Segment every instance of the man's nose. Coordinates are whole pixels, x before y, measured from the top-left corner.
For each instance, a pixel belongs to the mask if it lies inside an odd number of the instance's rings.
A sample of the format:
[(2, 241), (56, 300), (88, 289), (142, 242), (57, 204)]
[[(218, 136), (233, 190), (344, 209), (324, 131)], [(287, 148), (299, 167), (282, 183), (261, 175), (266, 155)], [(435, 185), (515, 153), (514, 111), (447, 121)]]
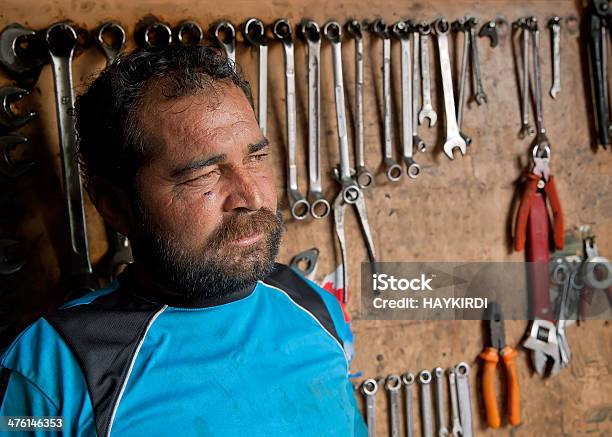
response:
[(258, 210), (262, 208), (264, 200), (257, 178), (246, 169), (243, 168), (234, 170), (231, 175), (229, 193), (225, 202), (225, 210), (230, 211), (237, 208), (245, 208), (251, 210)]

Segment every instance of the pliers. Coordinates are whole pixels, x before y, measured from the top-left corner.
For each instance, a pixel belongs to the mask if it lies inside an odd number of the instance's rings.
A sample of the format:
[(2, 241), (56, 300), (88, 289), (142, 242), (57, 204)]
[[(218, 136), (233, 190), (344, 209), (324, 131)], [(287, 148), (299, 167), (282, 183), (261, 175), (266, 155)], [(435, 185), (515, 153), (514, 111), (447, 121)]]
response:
[(517, 351), (506, 344), (505, 337), (503, 314), (499, 303), (493, 302), (489, 307), (489, 318), (488, 322), (491, 346), (487, 347), (479, 356), (484, 362), (484, 368), (482, 374), (482, 380), (483, 396), (488, 426), (492, 428), (500, 428), (501, 422), (494, 385), (497, 364), (501, 355), (504, 364), (506, 376), (508, 403), (508, 424), (517, 425), (521, 422), (520, 413), (520, 391), (516, 366)]

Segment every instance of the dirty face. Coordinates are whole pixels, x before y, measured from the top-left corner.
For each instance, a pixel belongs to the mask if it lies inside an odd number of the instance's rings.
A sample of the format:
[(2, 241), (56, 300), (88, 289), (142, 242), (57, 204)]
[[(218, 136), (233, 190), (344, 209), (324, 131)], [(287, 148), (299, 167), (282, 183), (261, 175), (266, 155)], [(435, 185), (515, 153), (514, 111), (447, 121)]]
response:
[(270, 157), (270, 145), (259, 129), (254, 113), (243, 92), (232, 84), (217, 81), (214, 86), (196, 95), (167, 100), (161, 90), (152, 89), (140, 108), (156, 108), (143, 110), (140, 119), (147, 141), (151, 141), (154, 149), (152, 159), (142, 167), (137, 176), (138, 196), (133, 246), (135, 262), (144, 261), (159, 281), (189, 295), (219, 295), (231, 292), (263, 278), (270, 272), (277, 254), (282, 234), (282, 217), (277, 205), (277, 198)]

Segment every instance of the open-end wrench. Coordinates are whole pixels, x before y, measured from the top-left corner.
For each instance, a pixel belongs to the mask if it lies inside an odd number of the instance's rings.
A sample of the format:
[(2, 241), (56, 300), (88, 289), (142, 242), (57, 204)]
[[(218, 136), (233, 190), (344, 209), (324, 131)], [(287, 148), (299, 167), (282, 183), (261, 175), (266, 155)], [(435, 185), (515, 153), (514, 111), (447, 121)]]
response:
[(391, 434), (392, 437), (399, 437), (400, 433), (400, 414), (399, 393), (402, 385), (399, 375), (392, 374), (387, 376), (385, 383), (385, 388), (389, 394), (390, 406), (390, 412)]
[(438, 437), (448, 437), (449, 433), (445, 419), (445, 403), (443, 385), (444, 371), (441, 367), (437, 367), (433, 370), (434, 382), (435, 380), (434, 388), (436, 403), (436, 425)]
[(381, 19), (377, 19), (371, 23), (372, 32), (382, 38), (383, 46), (383, 96), (384, 140), (384, 162), (386, 169), (387, 178), (391, 181), (396, 181), (400, 180), (403, 173), (401, 165), (396, 162), (393, 157), (392, 119), (391, 110), (392, 110), (391, 97), (391, 44), (389, 32), (386, 23)]
[(290, 211), (293, 218), (299, 220), (305, 219), (309, 213), (309, 204), (302, 194), (298, 191), (297, 176), (296, 147), (297, 126), (296, 117), (295, 63), (294, 58), (294, 48), (291, 25), (287, 19), (278, 19), (273, 26), (273, 33), (276, 39), (282, 42), (284, 50), (285, 72), (286, 108), (287, 138), (287, 150), (288, 164), (287, 175), (288, 179), (287, 184), (287, 189), (290, 205)]
[(519, 138), (523, 139), (528, 136), (534, 135), (536, 131), (534, 127), (530, 125), (529, 115), (530, 95), (529, 49), (529, 39), (530, 37), (526, 18), (520, 18), (516, 23), (517, 28), (521, 29), (522, 33), (522, 58), (523, 66), (521, 100), (521, 129), (519, 133)]
[(342, 28), (338, 22), (330, 21), (323, 27), (323, 33), (330, 42), (332, 47), (332, 52), (336, 115), (340, 162), (339, 167), (335, 168), (334, 175), (342, 187), (333, 204), (335, 227), (336, 234), (339, 242), (343, 268), (343, 286), (342, 301), (347, 304), (348, 299), (348, 267), (344, 227), (345, 206), (350, 205), (355, 205), (365, 239), (366, 246), (372, 267), (374, 267), (376, 255), (368, 220), (363, 192), (354, 179), (354, 175), (350, 168), (348, 139), (346, 123), (346, 111), (344, 97), (344, 91), (341, 52), (341, 46)]
[(265, 26), (261, 20), (255, 18), (251, 18), (244, 23), (243, 32), (245, 39), (253, 46), (258, 48), (258, 106), (257, 108), (259, 125), (263, 135), (267, 137), (267, 111), (268, 67), (268, 40), (266, 36)]
[[(421, 86), (420, 85), (420, 59), (419, 55), (420, 51), (420, 31), (430, 32), (431, 28), (429, 24), (423, 23), (419, 25), (409, 22), (408, 25), (412, 38), (412, 108), (412, 138), (413, 150), (415, 149), (421, 152), (425, 152), (427, 147), (425, 143), (418, 134), (419, 116), (419, 99)], [(424, 30), (423, 30), (424, 26), (428, 27)]]
[(300, 36), (306, 42), (308, 49), (308, 127), (308, 172), (309, 180), (308, 197), (311, 215), (316, 219), (322, 219), (329, 215), (331, 208), (330, 203), (323, 197), (321, 181), (320, 144), (320, 61), (321, 35), (319, 26), (315, 21), (309, 20), (303, 22), (300, 26)]
[(409, 38), (410, 32), (406, 22), (400, 21), (393, 25), (393, 33), (399, 39), (401, 48), (401, 69), (402, 121), (402, 136), (403, 158), (407, 168), (406, 172), (407, 176), (413, 179), (419, 176), (421, 169), (420, 165), (413, 160), (412, 128), (413, 116), (412, 111), (411, 68), (410, 43)]
[(463, 433), (462, 435), (466, 437), (471, 437), (473, 433), (472, 416), (471, 399), (469, 377), (470, 371), (469, 364), (462, 362), (455, 366), (456, 384), (458, 399), (459, 412), (460, 416)]
[(0, 136), (0, 174), (1, 174), (7, 177), (14, 178), (21, 176), (31, 168), (35, 163), (31, 161), (15, 162), (11, 157), (10, 153), (17, 148), (18, 145), (25, 144), (28, 140), (27, 138), (19, 135), (7, 135), (5, 136)]
[[(589, 287), (601, 290), (607, 290), (612, 284), (612, 271), (610, 261), (606, 258), (599, 255), (597, 245), (595, 241), (595, 237), (592, 236), (584, 239), (584, 250), (586, 257), (583, 269), (584, 281)], [(600, 271), (600, 275), (596, 274)]]
[(451, 402), (452, 426), (451, 433), (454, 437), (458, 437), (463, 436), (463, 429), (460, 422), (460, 415), (458, 401), (458, 395), (456, 383), (456, 374), (455, 369), (451, 367), (448, 370), (449, 390)]
[(365, 398), (366, 404), (366, 421), (368, 429), (368, 437), (376, 437), (376, 394), (378, 390), (378, 385), (375, 379), (366, 379), (361, 386), (361, 390)]
[(473, 16), (466, 19), (466, 25), (469, 29), (470, 45), (473, 70), (474, 75), (475, 93), (475, 100), (478, 105), (481, 105), (487, 102), (487, 96), (484, 90), (482, 80), (476, 34), (476, 29), (477, 21)]
[(235, 47), (235, 40), (236, 34), (234, 26), (228, 21), (219, 21), (213, 28), (214, 33), (213, 34), (216, 42), (224, 51), (227, 57), (234, 69), (236, 68)]
[(362, 27), (361, 23), (357, 20), (350, 20), (346, 26), (348, 33), (353, 36), (355, 43), (355, 104), (354, 113), (355, 135), (355, 155), (356, 171), (355, 178), (360, 188), (365, 189), (371, 187), (374, 181), (374, 176), (365, 165), (364, 128), (364, 57)]
[(402, 375), (402, 381), (405, 387), (405, 402), (406, 424), (406, 431), (407, 437), (414, 437), (414, 429), (413, 406), (413, 387), (415, 380), (414, 374), (410, 373), (406, 373)]
[(431, 389), (430, 385), (432, 378), (432, 376), (430, 372), (426, 370), (422, 370), (418, 376), (420, 386), (421, 404), (421, 415), (422, 437), (433, 437), (433, 414), (432, 410), (433, 408), (431, 396)]
[(13, 249), (19, 246), (19, 241), (8, 239), (0, 239), (0, 274), (4, 275), (8, 275), (18, 272), (25, 264), (25, 258), (15, 254)]
[(88, 249), (87, 230), (84, 209), (79, 165), (76, 159), (76, 135), (73, 105), (72, 59), (77, 43), (77, 35), (73, 27), (66, 23), (58, 23), (51, 26), (46, 30), (45, 39), (52, 61), (56, 101), (56, 106), (59, 130), (64, 192), (69, 220), (70, 242), (70, 255), (71, 273), (77, 289), (73, 293), (72, 297), (77, 297), (84, 292), (97, 288), (92, 272)]
[(178, 24), (174, 30), (174, 39), (177, 43), (181, 44), (192, 45), (196, 45), (201, 43), (204, 37), (204, 32), (201, 26), (197, 22), (190, 20), (185, 20)]
[(469, 34), (469, 30), (467, 27), (465, 19), (460, 19), (452, 23), (453, 30), (463, 32), (463, 52), (459, 88), (459, 94), (457, 104), (457, 122), (462, 138), (466, 141), (466, 146), (470, 146), (472, 139), (461, 131), (465, 91), (468, 68), (470, 42)]
[(0, 32), (0, 63), (11, 76), (21, 85), (30, 88), (36, 83), (43, 65), (48, 59), (48, 54), (43, 42), (37, 37), (36, 32), (17, 23), (11, 23)]
[(125, 46), (126, 38), (125, 30), (123, 28), (119, 23), (113, 22), (106, 22), (99, 27), (96, 37), (96, 41), (99, 47), (105, 55), (107, 60), (107, 67), (114, 61), (123, 50)]
[(554, 16), (549, 20), (548, 25), (551, 29), (553, 64), (552, 62), (553, 74), (553, 82), (550, 91), (551, 98), (556, 98), (557, 94), (561, 91), (560, 66), (560, 43), (561, 21), (560, 17)]
[(446, 137), (443, 148), (446, 155), (452, 160), (453, 158), (453, 150), (458, 147), (463, 156), (466, 152), (466, 141), (461, 137), (457, 122), (454, 99), (451, 67), (450, 60), (448, 42), (448, 35), (450, 28), (449, 24), (445, 19), (441, 18), (434, 23), (439, 50), (440, 64), (443, 88), (445, 113)]
[(29, 94), (28, 90), (18, 87), (10, 86), (0, 87), (0, 127), (2, 130), (9, 131), (20, 128), (37, 116), (37, 113), (33, 111), (27, 111), (23, 114), (17, 114), (13, 111), (12, 104), (15, 102), (20, 100)]
[(493, 48), (498, 45), (498, 37), (497, 22), (494, 20), (490, 20), (482, 26), (478, 34), (479, 37), (490, 37), (490, 46)]
[(419, 113), (419, 124), (422, 124), (425, 118), (429, 118), (429, 126), (432, 127), (437, 123), (437, 113), (433, 109), (431, 101), (431, 85), (430, 74), (429, 51), (429, 36), (431, 32), (431, 27), (429, 23), (421, 23), (418, 27), (420, 38), (420, 60), (421, 68), (422, 90), (422, 107)]
[(167, 24), (157, 21), (148, 25), (144, 28), (142, 36), (143, 40), (143, 44), (144, 48), (148, 49), (156, 47), (162, 47), (170, 45), (172, 42), (172, 30)]

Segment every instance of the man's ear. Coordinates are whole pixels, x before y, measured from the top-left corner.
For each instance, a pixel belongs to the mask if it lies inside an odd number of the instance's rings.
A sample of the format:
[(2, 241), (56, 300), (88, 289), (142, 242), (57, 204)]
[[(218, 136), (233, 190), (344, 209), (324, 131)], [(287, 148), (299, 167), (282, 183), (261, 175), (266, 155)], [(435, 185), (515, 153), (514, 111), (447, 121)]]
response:
[(124, 190), (102, 177), (94, 176), (90, 182), (88, 188), (89, 195), (93, 203), (105, 222), (118, 232), (129, 238), (134, 220), (131, 202)]

